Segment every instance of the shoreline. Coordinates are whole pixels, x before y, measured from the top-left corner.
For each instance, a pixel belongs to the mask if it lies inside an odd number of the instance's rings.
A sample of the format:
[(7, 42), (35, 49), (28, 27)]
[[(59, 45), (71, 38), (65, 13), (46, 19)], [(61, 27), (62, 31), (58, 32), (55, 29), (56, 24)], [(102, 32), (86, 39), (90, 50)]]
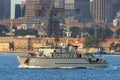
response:
[(35, 52), (33, 51), (0, 51), (0, 54), (7, 54), (5, 53), (12, 54), (35, 54)]
[[(35, 51), (0, 51), (0, 54), (35, 54)], [(120, 55), (120, 52), (116, 52), (112, 53), (108, 53), (102, 55)], [(97, 54), (96, 53), (96, 55), (97, 55)]]

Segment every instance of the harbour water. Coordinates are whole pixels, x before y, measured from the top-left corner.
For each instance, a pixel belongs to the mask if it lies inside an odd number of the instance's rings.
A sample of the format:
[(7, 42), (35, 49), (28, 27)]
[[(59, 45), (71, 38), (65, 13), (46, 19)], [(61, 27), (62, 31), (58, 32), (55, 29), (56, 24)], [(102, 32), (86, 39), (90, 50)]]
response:
[(18, 68), (19, 63), (18, 62), (16, 58), (16, 54), (0, 54), (0, 80), (120, 80), (120, 55), (105, 55), (106, 60), (110, 63), (109, 64), (107, 68), (96, 68), (80, 69), (69, 69), (71, 68), (67, 69), (22, 69)]

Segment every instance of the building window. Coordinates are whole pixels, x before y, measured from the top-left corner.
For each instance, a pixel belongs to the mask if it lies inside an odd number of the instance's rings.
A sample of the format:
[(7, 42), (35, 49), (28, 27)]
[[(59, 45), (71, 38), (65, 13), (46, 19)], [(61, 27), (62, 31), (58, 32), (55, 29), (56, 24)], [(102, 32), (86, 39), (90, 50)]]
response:
[(74, 0), (65, 0), (65, 4), (74, 4)]

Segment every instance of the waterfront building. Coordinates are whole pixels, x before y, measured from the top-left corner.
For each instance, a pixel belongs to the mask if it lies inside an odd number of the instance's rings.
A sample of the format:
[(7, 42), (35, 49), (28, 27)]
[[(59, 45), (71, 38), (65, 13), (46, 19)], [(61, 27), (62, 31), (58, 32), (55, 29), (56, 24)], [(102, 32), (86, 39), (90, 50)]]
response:
[(11, 0), (0, 0), (0, 20), (5, 19), (9, 19), (10, 18), (10, 14), (11, 10), (10, 12), (11, 8)]
[(26, 19), (24, 18), (20, 18), (16, 19), (6, 19), (0, 20), (0, 24), (3, 25), (4, 25), (10, 28), (11, 24), (14, 26), (17, 26), (22, 24), (26, 24)]
[(28, 51), (29, 49), (28, 38), (14, 38), (14, 50), (21, 51)]
[(13, 38), (14, 37), (0, 37), (0, 42), (3, 43), (12, 43), (14, 41)]
[(99, 42), (104, 50), (110, 50), (111, 44), (113, 44), (114, 42), (115, 45), (120, 42), (120, 39), (100, 39)]
[(21, 2), (21, 4), (16, 4), (15, 7), (15, 18), (24, 17), (25, 17), (26, 7), (26, 2)]
[[(12, 50), (17, 51), (37, 51), (41, 45), (42, 46), (46, 44), (49, 45), (56, 45), (55, 38), (45, 37), (47, 38), (38, 38), (40, 37), (36, 38), (24, 37), (0, 37), (0, 43), (1, 47), (0, 45), (0, 51), (8, 51)], [(82, 48), (84, 47), (84, 38), (70, 38), (68, 42), (70, 42), (68, 43), (74, 46), (78, 46)], [(66, 38), (60, 38), (60, 41), (57, 43), (62, 46), (65, 45), (66, 45)]]
[(0, 51), (10, 51), (10, 43), (8, 42), (4, 42), (6, 43), (3, 42), (1, 43), (0, 44)]

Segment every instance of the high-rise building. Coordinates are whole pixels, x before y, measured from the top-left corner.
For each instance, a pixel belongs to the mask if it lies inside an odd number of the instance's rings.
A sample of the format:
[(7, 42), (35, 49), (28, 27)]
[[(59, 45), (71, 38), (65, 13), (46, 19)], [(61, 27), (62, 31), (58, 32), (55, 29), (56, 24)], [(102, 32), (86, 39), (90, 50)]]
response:
[[(74, 19), (79, 23), (78, 21), (83, 21), (88, 20), (89, 17), (88, 17), (90, 14), (90, 8), (89, 10), (90, 4), (90, 0), (26, 0), (26, 19), (27, 24), (38, 24), (42, 23), (42, 20), (40, 21), (36, 20), (35, 18), (33, 19), (34, 16), (37, 16), (41, 18), (42, 19), (41, 16), (44, 17), (45, 21), (45, 22), (49, 22), (46, 20), (49, 20), (50, 15), (52, 18), (52, 15), (57, 16), (61, 15), (60, 16), (62, 17), (62, 15), (66, 17), (64, 17), (63, 16), (64, 20), (60, 20), (62, 21), (66, 20), (65, 21), (69, 20), (74, 21)], [(79, 18), (78, 16), (76, 17), (71, 15), (71, 14), (75, 15), (80, 14)], [(72, 16), (67, 16), (67, 17), (64, 15), (69, 15), (69, 14)], [(44, 27), (46, 27), (45, 25)]]
[(112, 4), (119, 3), (120, 1), (120, 0), (112, 0)]
[[(72, 14), (72, 13), (74, 14), (78, 14), (82, 15), (78, 17), (77, 15), (77, 19), (79, 19), (80, 21), (84, 21), (88, 20), (89, 17), (90, 19), (90, 0), (54, 0), (54, 2), (55, 6), (54, 4), (55, 8), (59, 9), (57, 8), (63, 8), (66, 14), (70, 14), (68, 13)], [(71, 16), (72, 17), (68, 17), (71, 18), (72, 20), (72, 18), (76, 19), (75, 17)]]
[(116, 15), (116, 17), (113, 21), (113, 26), (120, 26), (120, 10)]
[(10, 18), (10, 14), (11, 4), (11, 0), (0, 0), (0, 19), (9, 19)]
[[(75, 7), (75, 0), (65, 0), (64, 2), (64, 6), (65, 14), (75, 14), (75, 10), (76, 12)], [(70, 17), (64, 19), (67, 21), (70, 20), (74, 20), (75, 17), (73, 16), (68, 16)]]
[[(39, 14), (41, 11), (37, 9), (37, 10), (34, 8), (39, 7), (35, 5), (42, 4), (43, 5), (44, 3), (45, 7), (44, 5), (44, 10), (47, 11), (47, 9), (50, 9), (50, 7), (53, 7), (55, 8), (53, 9), (59, 9), (61, 10), (62, 8), (66, 14), (73, 13), (74, 14), (78, 9), (79, 11), (79, 12), (81, 15), (79, 19), (80, 19), (80, 21), (87, 19), (86, 20), (90, 17), (90, 7), (89, 9), (90, 5), (90, 0), (54, 0), (52, 1), (54, 1), (54, 6), (53, 5), (51, 6), (51, 2), (52, 0), (31, 0), (26, 0), (26, 15), (27, 23), (36, 23), (36, 19), (34, 22), (33, 19), (30, 18), (37, 15), (39, 15)], [(71, 18), (74, 18), (72, 15)], [(59, 12), (61, 11), (57, 11)]]
[(15, 18), (24, 17), (25, 17), (26, 5), (26, 4), (27, 3), (23, 2), (20, 4), (16, 4), (15, 7)]
[(79, 9), (79, 13), (81, 14), (79, 18), (80, 21), (85, 22), (90, 20), (91, 19), (90, 8), (90, 0), (75, 0), (75, 8), (78, 9)]
[(64, 0), (54, 0), (54, 7), (57, 8), (64, 8)]
[(111, 0), (91, 0), (91, 11), (93, 19), (95, 23), (111, 23), (112, 22), (111, 11)]
[(120, 0), (112, 0), (112, 18), (114, 19), (117, 15), (117, 14), (120, 10)]
[(38, 24), (38, 21), (35, 19), (32, 18), (37, 15), (34, 14), (36, 14), (35, 11), (35, 5), (39, 4), (39, 0), (26, 0), (26, 23), (29, 24), (27, 25), (31, 27), (33, 24)]
[[(50, 4), (49, 4), (51, 0), (26, 0), (26, 22), (29, 28), (30, 25), (30, 27), (33, 26), (37, 26), (39, 24), (39, 20), (38, 20), (33, 17), (44, 15), (44, 12), (45, 10), (47, 13), (47, 7), (49, 9)], [(43, 7), (43, 5), (44, 5), (44, 6)], [(44, 11), (43, 11), (43, 10), (44, 10)]]

